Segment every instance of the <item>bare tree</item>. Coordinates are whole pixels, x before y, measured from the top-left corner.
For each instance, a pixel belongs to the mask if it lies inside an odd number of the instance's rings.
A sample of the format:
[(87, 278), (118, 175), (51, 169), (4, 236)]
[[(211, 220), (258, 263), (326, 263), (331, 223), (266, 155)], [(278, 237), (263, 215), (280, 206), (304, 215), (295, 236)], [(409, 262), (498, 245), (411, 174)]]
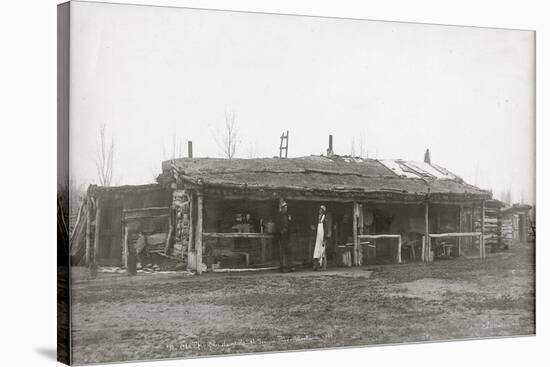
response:
[(112, 135), (109, 143), (107, 139), (105, 132), (106, 128), (104, 123), (99, 129), (97, 147), (96, 166), (99, 182), (101, 186), (110, 186), (112, 181), (113, 173), (114, 149), (114, 139)]
[(172, 136), (171, 142), (167, 150), (167, 148), (163, 143), (162, 151), (163, 149), (163, 160), (181, 158), (183, 154), (183, 139), (177, 136), (178, 135), (174, 132)]
[(159, 175), (159, 174), (156, 169), (152, 168), (150, 169), (151, 173), (151, 179), (150, 183), (156, 184), (157, 183), (157, 179)]
[(512, 193), (511, 184), (504, 193), (504, 194), (503, 203), (504, 201), (507, 205), (511, 206), (513, 201), (512, 197)]
[(77, 215), (80, 206), (86, 195), (86, 188), (84, 184), (78, 182), (74, 176), (70, 176), (69, 181), (69, 214), (71, 217)]
[(257, 141), (252, 141), (252, 140), (248, 143), (247, 158), (251, 159), (256, 158), (260, 157), (259, 156), (259, 152), (258, 143)]
[(356, 145), (356, 136), (352, 137), (351, 142), (351, 146), (350, 153), (352, 157), (354, 157), (365, 158), (366, 148), (366, 142), (365, 133), (363, 132), (362, 131), (358, 137), (357, 136), (358, 142)]
[(231, 159), (234, 157), (238, 147), (240, 144), (239, 132), (238, 127), (236, 121), (236, 117), (234, 112), (225, 111), (224, 117), (225, 121), (222, 131), (218, 133), (214, 132), (214, 138), (218, 147), (222, 153), (225, 158)]
[(366, 148), (366, 136), (363, 130), (360, 134), (359, 137), (359, 157), (361, 158), (365, 158)]

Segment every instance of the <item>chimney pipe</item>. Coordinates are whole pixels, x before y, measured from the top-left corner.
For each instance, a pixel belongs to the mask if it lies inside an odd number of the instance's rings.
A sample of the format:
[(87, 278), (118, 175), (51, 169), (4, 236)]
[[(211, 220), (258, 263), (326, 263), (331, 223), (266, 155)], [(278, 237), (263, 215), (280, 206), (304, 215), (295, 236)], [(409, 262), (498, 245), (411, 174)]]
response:
[(431, 157), (429, 149), (427, 149), (424, 156), (424, 162), (430, 164), (431, 164)]
[(189, 158), (193, 158), (193, 148), (192, 141), (188, 141), (188, 156)]
[(328, 157), (332, 157), (334, 153), (333, 150), (333, 136), (331, 135), (329, 135), (329, 146), (327, 150), (327, 155)]

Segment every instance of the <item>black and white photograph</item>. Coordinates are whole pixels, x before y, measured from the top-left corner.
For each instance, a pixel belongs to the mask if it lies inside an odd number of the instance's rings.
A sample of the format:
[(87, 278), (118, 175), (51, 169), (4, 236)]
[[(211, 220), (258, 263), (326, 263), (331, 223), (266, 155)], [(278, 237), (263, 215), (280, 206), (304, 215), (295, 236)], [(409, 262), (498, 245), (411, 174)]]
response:
[(133, 365), (252, 366), (364, 364), (421, 366), (538, 365), (549, 323), (545, 314), (545, 229), (544, 138), (542, 77), (547, 57), (541, 7), (531, 2), (477, 2), (392, 1), (397, 6), (303, 1), (144, 0), (113, 2), (71, 0), (23, 5), (25, 18), (6, 8), (0, 26), (4, 46), (1, 118), (7, 138), (1, 146), (4, 167), (2, 245), (3, 365), (80, 365), (129, 363)]
[(68, 186), (60, 186), (62, 226), (68, 232), (69, 320), (67, 361), (78, 364), (433, 341), (531, 335), (535, 333), (534, 263), (536, 236), (534, 85), (535, 35), (533, 31), (161, 7), (73, 1), (59, 5), (59, 25), (66, 43), (67, 89), (67, 124)]

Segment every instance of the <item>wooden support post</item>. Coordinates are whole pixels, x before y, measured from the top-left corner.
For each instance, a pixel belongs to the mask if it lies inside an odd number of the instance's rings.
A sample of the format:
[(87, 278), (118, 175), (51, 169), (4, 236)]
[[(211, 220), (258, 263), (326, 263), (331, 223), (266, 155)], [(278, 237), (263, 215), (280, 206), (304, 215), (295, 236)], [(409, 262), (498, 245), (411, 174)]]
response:
[(203, 231), (203, 194), (198, 192), (197, 197), (197, 224), (195, 236), (196, 236), (195, 240), (196, 260), (196, 270), (198, 275), (202, 274), (202, 261), (203, 243), (202, 245), (203, 237), (202, 235)]
[(264, 264), (265, 264), (266, 260), (266, 253), (267, 245), (267, 241), (265, 238), (261, 238), (263, 239), (260, 239), (261, 243), (261, 263)]
[[(470, 230), (474, 231), (476, 230), (475, 225), (475, 204), (472, 204), (471, 208), (470, 223)], [(475, 237), (470, 240), (469, 245), (472, 248), (476, 247), (475, 246)]]
[(481, 206), (481, 226), (480, 247), (480, 256), (483, 260), (485, 257), (485, 202), (483, 199)]
[(398, 239), (398, 249), (397, 258), (397, 262), (400, 263), (402, 262), (401, 256), (402, 242), (401, 235)]
[(327, 256), (326, 252), (327, 244), (327, 240), (324, 240), (324, 244), (325, 250), (323, 251), (322, 260), (322, 269), (325, 270), (327, 269)]
[(124, 228), (123, 248), (123, 266), (127, 268), (128, 268), (128, 254), (129, 250), (128, 245), (128, 227), (125, 223)]
[(313, 257), (313, 239), (311, 235), (309, 236), (308, 237), (308, 258), (310, 261)]
[[(364, 214), (363, 208), (363, 204), (358, 204), (358, 214), (357, 212), (358, 218), (358, 234), (360, 235), (364, 234), (364, 219), (363, 212)], [(359, 266), (363, 266), (363, 256), (364, 256), (363, 252), (363, 248), (359, 243), (358, 248), (358, 262)]]
[[(265, 265), (266, 259), (267, 241), (264, 237), (260, 239), (261, 243), (261, 263)], [(264, 233), (264, 229), (263, 226), (260, 226), (260, 233)]]
[(427, 262), (431, 261), (430, 260), (430, 253), (431, 249), (430, 248), (431, 243), (429, 235), (429, 204), (427, 201), (425, 204), (425, 238), (424, 249), (425, 247), (424, 260)]
[[(261, 248), (261, 264), (265, 264), (266, 258), (267, 243), (265, 238), (260, 238)], [(260, 233), (264, 233), (264, 230), (263, 225), (264, 224), (260, 223)]]
[[(462, 203), (459, 207), (458, 216), (458, 232), (463, 232), (463, 207)], [(457, 241), (458, 249), (458, 255), (460, 258), (461, 254), (461, 249), (462, 241), (462, 237), (458, 237)]]
[(90, 255), (91, 247), (91, 222), (92, 218), (91, 214), (92, 210), (92, 205), (91, 198), (87, 196), (86, 201), (87, 199), (86, 206), (86, 228), (85, 251), (85, 264), (90, 267), (91, 253)]
[(359, 265), (358, 252), (358, 220), (358, 206), (357, 202), (353, 202), (353, 253), (353, 257), (352, 261), (354, 266), (358, 266)]
[(422, 244), (421, 259), (423, 262), (426, 261), (425, 254), (426, 256), (426, 236), (422, 236)]
[(101, 222), (100, 224), (101, 212), (101, 202), (99, 198), (97, 198), (96, 201), (95, 225), (94, 244), (92, 262), (92, 266), (95, 267), (97, 266), (98, 251), (99, 249), (100, 234)]
[[(189, 197), (189, 222), (188, 239), (187, 248), (188, 266), (188, 270), (192, 270), (189, 258), (190, 259), (192, 252), (194, 249), (194, 241), (195, 215), (194, 210), (195, 194), (191, 193)], [(185, 253), (182, 249), (182, 257), (184, 253)]]

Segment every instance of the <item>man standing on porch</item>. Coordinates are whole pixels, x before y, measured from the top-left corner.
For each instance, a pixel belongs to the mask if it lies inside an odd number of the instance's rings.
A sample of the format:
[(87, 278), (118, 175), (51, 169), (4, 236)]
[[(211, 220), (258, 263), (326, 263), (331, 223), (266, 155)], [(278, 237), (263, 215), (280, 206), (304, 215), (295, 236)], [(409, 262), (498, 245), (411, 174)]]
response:
[(326, 227), (327, 220), (326, 219), (326, 205), (321, 205), (319, 209), (319, 214), (317, 224), (317, 230), (316, 239), (313, 256), (313, 270), (316, 271), (321, 267), (326, 268), (326, 254), (325, 250), (326, 244), (325, 240), (327, 232)]
[(290, 223), (291, 219), (288, 210), (287, 203), (283, 200), (280, 205), (280, 209), (279, 214), (277, 220), (277, 229), (279, 245), (280, 271), (283, 273), (287, 271), (287, 263), (289, 262), (288, 255), (288, 248), (290, 240)]

